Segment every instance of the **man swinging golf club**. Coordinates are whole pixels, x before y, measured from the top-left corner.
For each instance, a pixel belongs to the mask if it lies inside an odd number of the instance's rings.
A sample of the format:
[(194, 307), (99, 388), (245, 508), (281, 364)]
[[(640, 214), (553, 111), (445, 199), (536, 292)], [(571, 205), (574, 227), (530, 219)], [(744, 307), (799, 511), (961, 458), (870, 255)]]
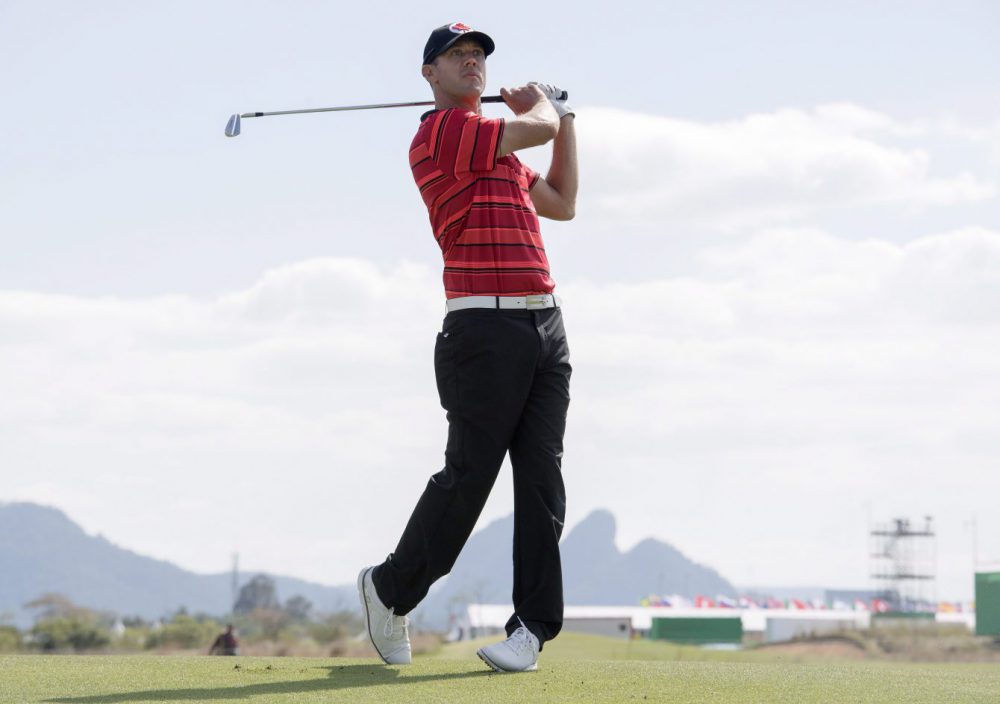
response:
[[(477, 521), (507, 452), (510, 456), (514, 481), (513, 613), (506, 625), (507, 640), (479, 649), (478, 656), (495, 671), (510, 672), (534, 670), (543, 644), (558, 635), (564, 618), (559, 544), (566, 509), (561, 466), (571, 370), (561, 313), (539, 229), (538, 216), (567, 221), (574, 216), (578, 180), (573, 113), (559, 88), (534, 83), (500, 92), (514, 117), (496, 120), (482, 117), (480, 99), (486, 82), (486, 59), (496, 48), (490, 37), (459, 22), (433, 30), (424, 50), (422, 74), (432, 88), (436, 108), (423, 116), (409, 152), (409, 166), (429, 212), (433, 234), (443, 253), (447, 312), (433, 354), (438, 391), (449, 425), (444, 468), (430, 478), (394, 551), (383, 563), (361, 570), (358, 585), (368, 636), (385, 664), (406, 664), (412, 661), (406, 615), (424, 598), (434, 581), (449, 573)], [(552, 141), (554, 156), (544, 178), (520, 162), (514, 152)]]

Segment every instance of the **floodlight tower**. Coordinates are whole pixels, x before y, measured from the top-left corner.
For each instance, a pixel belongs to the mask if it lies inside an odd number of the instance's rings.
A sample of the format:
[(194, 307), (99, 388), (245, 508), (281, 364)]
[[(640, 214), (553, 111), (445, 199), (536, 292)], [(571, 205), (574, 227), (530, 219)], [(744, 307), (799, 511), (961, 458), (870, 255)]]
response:
[(876, 581), (881, 596), (893, 611), (916, 612), (935, 608), (936, 536), (932, 526), (932, 516), (926, 516), (922, 527), (904, 518), (896, 518), (885, 524), (876, 524), (870, 531), (871, 578)]

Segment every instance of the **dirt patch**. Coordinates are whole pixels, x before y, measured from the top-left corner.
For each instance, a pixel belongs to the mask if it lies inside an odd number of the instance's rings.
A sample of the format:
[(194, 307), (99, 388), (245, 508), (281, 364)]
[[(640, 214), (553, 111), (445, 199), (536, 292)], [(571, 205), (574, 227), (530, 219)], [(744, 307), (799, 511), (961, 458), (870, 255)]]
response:
[(823, 658), (856, 659), (871, 659), (912, 662), (1000, 662), (1000, 642), (972, 635), (966, 629), (934, 625), (917, 629), (900, 627), (848, 632), (814, 637), (806, 637), (779, 643), (758, 645), (754, 650), (796, 659)]
[(849, 659), (858, 660), (867, 658), (868, 654), (862, 645), (852, 640), (844, 638), (815, 638), (810, 640), (792, 641), (760, 645), (754, 650), (774, 654), (779, 654), (794, 657), (811, 658), (809, 657), (840, 659)]

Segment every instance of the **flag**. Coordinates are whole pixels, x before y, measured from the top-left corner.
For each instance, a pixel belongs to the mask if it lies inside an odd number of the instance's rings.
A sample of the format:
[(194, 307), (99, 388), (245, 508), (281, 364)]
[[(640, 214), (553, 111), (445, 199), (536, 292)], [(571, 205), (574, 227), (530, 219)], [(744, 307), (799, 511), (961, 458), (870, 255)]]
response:
[(677, 594), (673, 594), (668, 598), (673, 606), (679, 608), (689, 608), (692, 606), (692, 602), (687, 598), (683, 596)]

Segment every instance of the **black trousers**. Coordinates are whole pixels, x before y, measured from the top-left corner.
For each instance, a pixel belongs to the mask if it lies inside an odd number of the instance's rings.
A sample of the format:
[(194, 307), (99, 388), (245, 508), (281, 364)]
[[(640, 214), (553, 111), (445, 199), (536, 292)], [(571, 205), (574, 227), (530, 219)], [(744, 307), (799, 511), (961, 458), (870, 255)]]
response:
[(409, 520), (394, 552), (372, 574), (379, 598), (399, 615), (409, 613), (424, 597), (433, 583), (450, 571), (474, 527), (493, 486), (506, 453), (510, 454), (514, 486), (513, 592), (514, 613), (505, 627), (509, 636), (523, 621), (542, 643), (555, 637), (561, 629), (563, 614), (562, 572), (558, 545), (565, 516), (565, 492), (561, 470), (571, 368), (560, 309), (535, 310), (469, 309), (447, 313), (435, 347), (435, 369), (439, 396), (449, 424), (444, 468), (430, 479)]

